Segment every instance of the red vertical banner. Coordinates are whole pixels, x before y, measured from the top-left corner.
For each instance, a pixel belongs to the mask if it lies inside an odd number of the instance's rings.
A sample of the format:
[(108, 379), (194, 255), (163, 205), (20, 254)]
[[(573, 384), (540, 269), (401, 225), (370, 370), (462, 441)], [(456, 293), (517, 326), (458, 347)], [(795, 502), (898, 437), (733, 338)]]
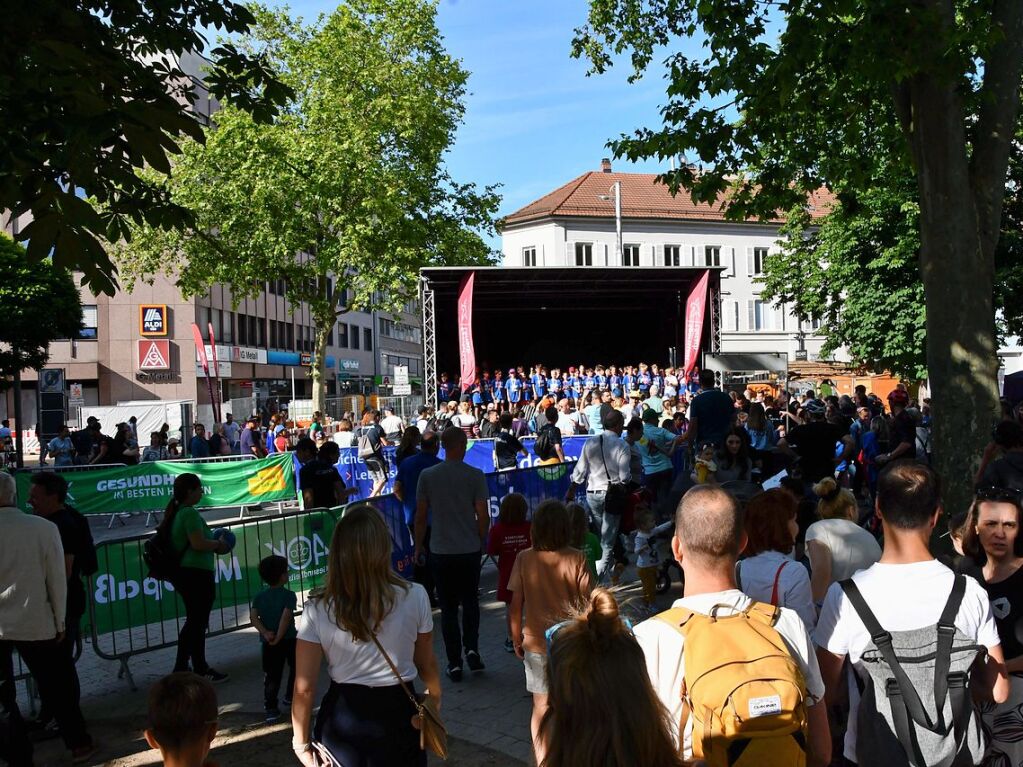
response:
[(216, 399), (214, 393), (213, 383), (210, 375), (208, 358), (206, 354), (205, 347), (200, 328), (197, 324), (193, 323), (192, 329), (198, 357), (204, 372), (212, 407), (216, 409)]
[[(218, 425), (222, 422), (221, 413), (221, 409), (222, 389), (220, 381), (219, 364), (213, 324), (211, 321), (208, 325), (208, 329), (212, 354), (212, 358), (213, 376), (217, 383), (216, 390), (216, 396), (213, 403), (214, 413), (214, 417)], [(213, 431), (216, 432), (216, 424)]]
[(463, 390), (468, 389), (476, 380), (477, 375), (476, 370), (472, 328), (472, 316), (474, 281), (474, 272), (471, 272), (461, 279), (458, 297), (458, 331), (460, 366), (460, 384)]
[(705, 271), (702, 276), (691, 288), (686, 302), (684, 324), (684, 353), (685, 372), (686, 378), (692, 372), (697, 362), (701, 346), (706, 307), (709, 277), (709, 272)]

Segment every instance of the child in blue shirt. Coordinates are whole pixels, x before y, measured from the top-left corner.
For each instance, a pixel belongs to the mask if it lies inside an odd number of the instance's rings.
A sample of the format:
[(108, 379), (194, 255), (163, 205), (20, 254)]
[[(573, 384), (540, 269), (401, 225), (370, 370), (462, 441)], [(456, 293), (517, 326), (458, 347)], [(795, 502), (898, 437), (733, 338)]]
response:
[(272, 555), (261, 560), (258, 566), (259, 575), (268, 586), (254, 597), (250, 611), (250, 621), (259, 633), (262, 649), (262, 666), (264, 674), (264, 706), (266, 721), (272, 723), (280, 720), (281, 712), (277, 703), (285, 663), (289, 668), (289, 678), (283, 697), (284, 704), (290, 707), (295, 678), (295, 666), (296, 632), (294, 614), (297, 608), (297, 596), (287, 588), (290, 562), (282, 556)]

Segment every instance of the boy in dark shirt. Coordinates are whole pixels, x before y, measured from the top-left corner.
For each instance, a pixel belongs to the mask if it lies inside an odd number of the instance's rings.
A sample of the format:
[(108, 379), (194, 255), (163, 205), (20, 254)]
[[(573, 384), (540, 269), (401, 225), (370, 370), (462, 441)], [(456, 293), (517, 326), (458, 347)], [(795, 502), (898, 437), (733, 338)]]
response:
[(294, 615), (297, 605), (297, 596), (287, 588), (289, 569), (288, 560), (281, 556), (273, 555), (261, 560), (258, 567), (260, 576), (268, 586), (254, 597), (250, 612), (250, 621), (259, 633), (262, 646), (262, 666), (264, 673), (264, 706), (267, 724), (280, 720), (281, 712), (277, 704), (285, 662), (289, 667), (289, 677), (283, 698), (284, 706), (290, 706), (295, 677), (295, 645), (297, 633), (295, 628)]

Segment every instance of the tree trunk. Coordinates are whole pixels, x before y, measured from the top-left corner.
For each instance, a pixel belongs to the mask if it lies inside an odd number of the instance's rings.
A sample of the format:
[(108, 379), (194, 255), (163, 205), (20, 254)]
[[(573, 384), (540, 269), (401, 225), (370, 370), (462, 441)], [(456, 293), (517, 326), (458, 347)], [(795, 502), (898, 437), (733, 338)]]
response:
[(312, 407), (314, 412), (318, 411), (322, 413), (325, 411), (326, 359), (326, 353), (332, 324), (324, 324), (318, 317), (314, 316), (315, 328), (315, 345), (313, 359), (313, 363), (311, 367), (312, 389)]
[[(954, 85), (934, 77), (917, 77), (909, 86), (913, 117), (911, 141), (919, 185), (921, 241), (920, 266), (926, 297), (927, 361), (934, 411), (933, 442), (936, 468), (942, 479), (944, 508), (949, 515), (967, 510), (973, 496), (972, 477), (998, 414), (997, 377), (998, 364), (993, 304), (993, 257), (984, 253), (975, 200), (971, 190), (963, 105)], [(1004, 178), (996, 181), (1004, 186)]]

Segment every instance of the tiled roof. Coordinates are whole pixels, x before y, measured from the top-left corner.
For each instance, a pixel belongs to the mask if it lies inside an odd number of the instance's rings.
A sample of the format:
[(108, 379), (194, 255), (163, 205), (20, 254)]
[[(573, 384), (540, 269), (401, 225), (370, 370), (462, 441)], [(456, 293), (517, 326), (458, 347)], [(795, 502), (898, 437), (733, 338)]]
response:
[[(656, 182), (657, 174), (624, 173), (589, 171), (526, 206), (504, 217), (502, 226), (527, 222), (548, 217), (594, 217), (605, 218), (614, 216), (614, 199), (600, 200), (601, 195), (609, 196), (611, 186), (616, 182), (622, 182), (622, 218), (724, 221), (725, 217), (720, 205), (696, 204), (684, 189), (673, 197), (667, 186)], [(825, 216), (835, 199), (827, 189), (820, 189), (811, 198), (811, 214), (814, 218)]]

